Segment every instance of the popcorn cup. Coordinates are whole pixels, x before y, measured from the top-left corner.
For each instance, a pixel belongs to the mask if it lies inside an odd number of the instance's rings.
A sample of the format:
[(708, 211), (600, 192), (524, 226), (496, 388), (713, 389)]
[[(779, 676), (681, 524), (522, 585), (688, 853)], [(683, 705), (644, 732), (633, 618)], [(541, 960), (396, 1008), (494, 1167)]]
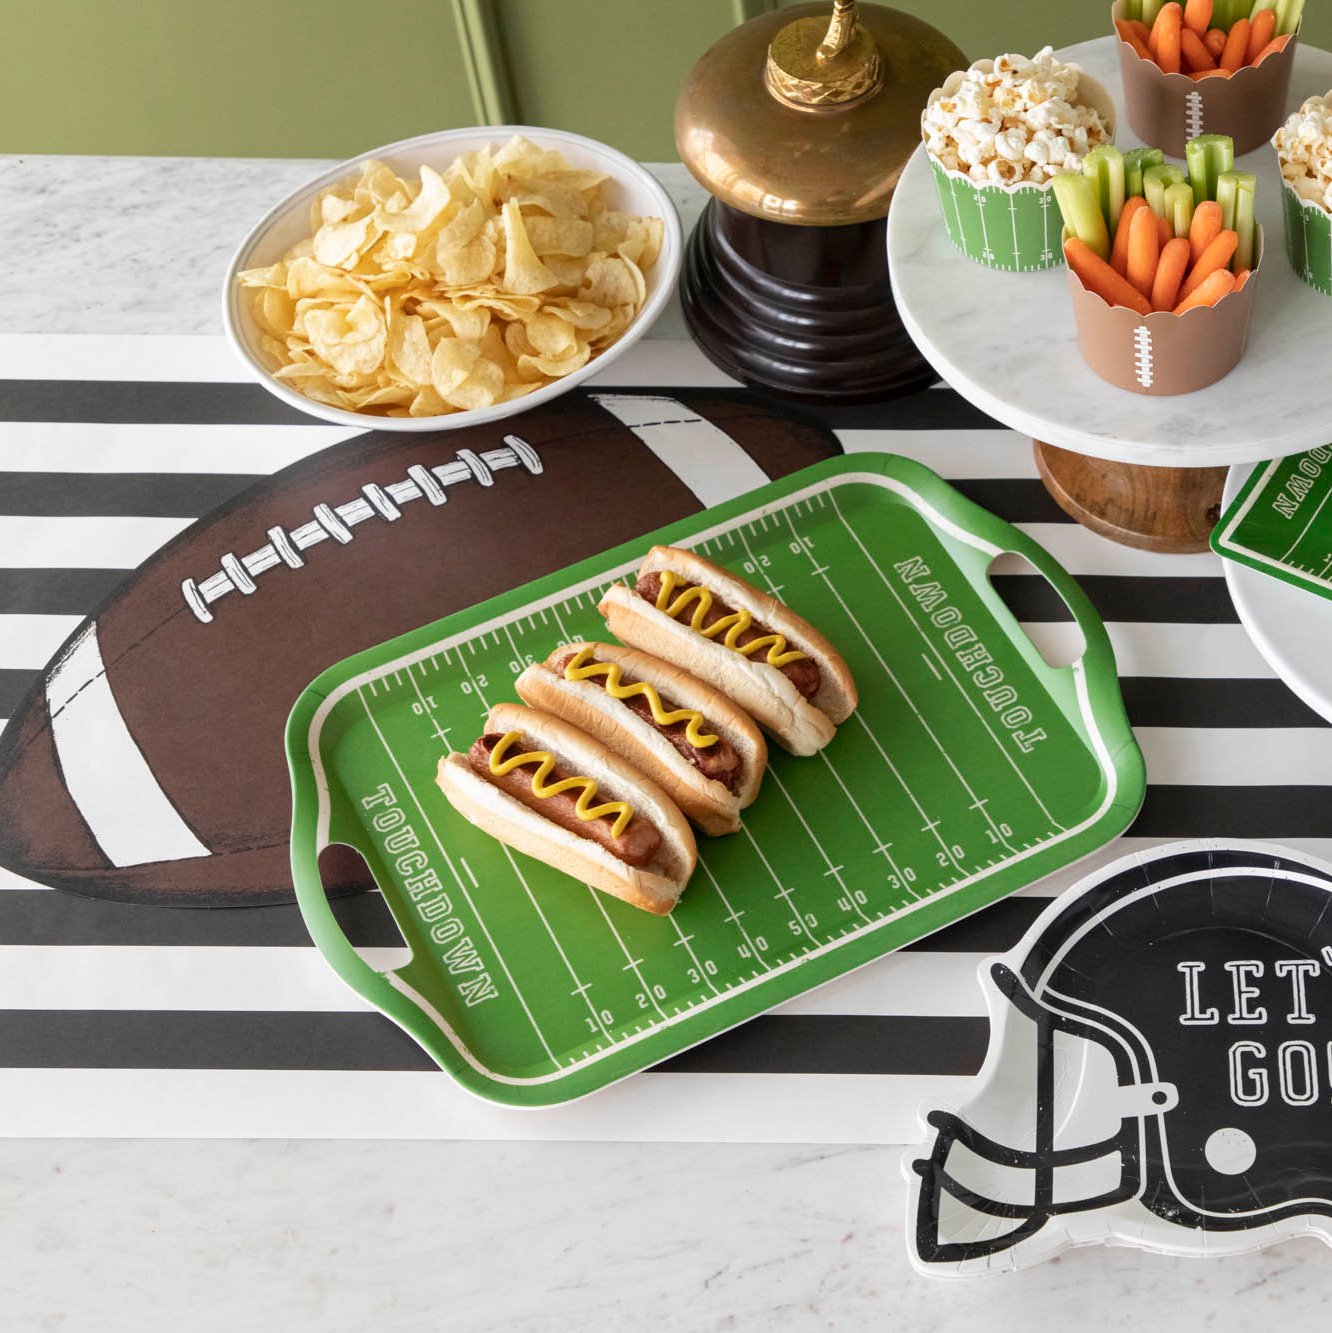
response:
[(1168, 396), (1192, 392), (1217, 382), (1236, 367), (1245, 348), (1264, 248), (1262, 229), (1257, 228), (1255, 264), (1241, 291), (1230, 293), (1214, 306), (1194, 309), (1182, 315), (1156, 311), (1144, 317), (1126, 306), (1110, 306), (1102, 297), (1085, 289), (1077, 275), (1067, 271), (1080, 350), (1089, 367), (1105, 381), (1130, 392), (1153, 396)]
[[(1061, 263), (1063, 220), (1049, 183), (978, 184), (963, 172), (949, 169), (927, 151), (946, 232), (953, 245), (971, 260), (995, 269), (1018, 272), (1048, 269)], [(1115, 125), (1114, 103), (1105, 87), (1084, 73), (1079, 76), (1078, 103), (1099, 111), (1113, 140)], [(966, 74), (958, 70), (931, 94), (930, 101), (954, 92)]]
[[(1246, 66), (1228, 76), (1195, 80), (1184, 74), (1166, 74), (1152, 61), (1142, 57), (1115, 32), (1124, 92), (1125, 116), (1132, 131), (1146, 144), (1161, 148), (1168, 157), (1183, 158), (1187, 140), (1203, 132), (1231, 136), (1237, 157), (1254, 150), (1268, 140), (1283, 120), (1298, 38), (1298, 31), (1282, 50), (1254, 66)], [(1112, 22), (1125, 18), (1125, 0), (1115, 0), (1111, 10)]]
[(1325, 295), (1332, 296), (1332, 214), (1318, 202), (1304, 199), (1283, 177), (1283, 204), (1286, 246), (1292, 268), (1305, 283)]

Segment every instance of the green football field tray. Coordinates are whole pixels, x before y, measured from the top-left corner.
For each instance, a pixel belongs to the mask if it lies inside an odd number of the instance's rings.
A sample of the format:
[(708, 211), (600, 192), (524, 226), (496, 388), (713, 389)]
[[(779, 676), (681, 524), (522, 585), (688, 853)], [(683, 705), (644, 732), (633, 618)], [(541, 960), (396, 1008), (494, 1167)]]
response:
[(1332, 446), (1320, 446), (1312, 450), (1258, 465), (1213, 530), (1210, 544), (1219, 555), (1332, 599), (1332, 504)]
[[(1024, 534), (971, 503), (926, 468), (896, 456), (868, 454), (828, 461), (346, 660), (323, 673), (296, 702), (286, 736), (294, 790), (292, 865), (299, 905), (318, 949), (355, 991), (405, 1029), (465, 1088), (497, 1102), (529, 1107), (565, 1102), (648, 1066), (978, 910), (1114, 839), (1134, 817), (1145, 791), (1144, 766), (1124, 713), (1109, 639), (1086, 598), (1058, 564)], [(699, 867), (671, 917), (648, 915), (507, 848), (461, 819), (434, 785), (439, 756), (472, 743), (490, 704), (514, 699), (513, 678), (565, 641), (606, 635), (595, 607), (604, 588), (631, 575), (654, 541), (689, 546), (767, 588), (810, 617), (842, 650), (860, 686), (860, 708), (821, 755), (797, 759), (775, 748), (762, 790), (736, 836), (700, 840)], [(381, 973), (362, 959), (340, 931), (319, 878), (318, 853), (330, 843), (348, 844), (365, 856), (412, 954), (405, 966)], [(1022, 554), (1060, 593), (1082, 630), (1086, 652), (1073, 666), (1050, 667), (992, 587), (986, 571), (1001, 552)]]

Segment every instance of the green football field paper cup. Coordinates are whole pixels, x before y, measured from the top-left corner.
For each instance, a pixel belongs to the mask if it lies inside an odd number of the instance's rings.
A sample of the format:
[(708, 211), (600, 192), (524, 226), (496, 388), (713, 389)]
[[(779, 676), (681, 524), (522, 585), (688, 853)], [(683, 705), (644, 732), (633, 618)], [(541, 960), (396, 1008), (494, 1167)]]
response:
[[(971, 260), (993, 268), (1017, 273), (1054, 268), (1063, 262), (1061, 239), (1063, 220), (1049, 183), (979, 184), (960, 171), (950, 170), (928, 153), (945, 230), (952, 244)], [(1078, 103), (1099, 111), (1113, 141), (1115, 122), (1114, 105), (1105, 87), (1084, 73), (1079, 76)], [(930, 102), (955, 92), (966, 73), (959, 70), (931, 94)]]
[(1306, 200), (1283, 178), (1283, 206), (1287, 254), (1293, 269), (1304, 282), (1325, 295), (1332, 296), (1332, 214), (1316, 201)]

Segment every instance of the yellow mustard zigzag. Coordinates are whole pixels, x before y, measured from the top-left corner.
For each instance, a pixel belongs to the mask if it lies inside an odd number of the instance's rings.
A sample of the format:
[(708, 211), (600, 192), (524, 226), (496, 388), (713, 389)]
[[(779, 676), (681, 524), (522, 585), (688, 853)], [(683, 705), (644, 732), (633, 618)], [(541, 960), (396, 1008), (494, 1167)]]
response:
[(570, 681), (585, 680), (599, 675), (606, 677), (605, 689), (612, 697), (623, 700), (640, 695), (647, 700), (654, 722), (663, 728), (687, 720), (686, 737), (688, 743), (700, 750), (716, 745), (719, 736), (700, 731), (703, 721), (702, 713), (698, 710), (682, 708), (667, 712), (655, 687), (647, 682), (622, 683), (622, 670), (620, 664), (593, 661), (593, 648), (589, 645), (582, 647), (564, 668), (564, 678)]
[(724, 633), (723, 645), (748, 657), (767, 647), (766, 663), (775, 667), (808, 657), (806, 653), (795, 649), (787, 650), (787, 640), (779, 632), (761, 636), (744, 645), (738, 644), (737, 640), (753, 624), (753, 616), (749, 611), (742, 609), (720, 619), (705, 629), (704, 621), (714, 601), (711, 591), (703, 586), (686, 587), (672, 603), (671, 596), (686, 582), (667, 569), (661, 573), (661, 586), (655, 606), (673, 619), (678, 619), (693, 601), (695, 607), (689, 623), (691, 628), (709, 638), (714, 638)]
[(489, 766), (492, 775), (503, 776), (531, 762), (539, 765), (532, 778), (531, 791), (539, 799), (548, 799), (568, 790), (581, 789), (574, 809), (578, 818), (585, 822), (614, 814), (616, 818), (611, 830), (614, 837), (619, 837), (633, 818), (632, 806), (622, 801), (609, 801), (595, 806), (591, 805), (598, 791), (598, 783), (591, 778), (579, 776), (563, 779), (549, 785), (545, 782), (556, 766), (553, 754), (545, 751), (531, 751), (505, 758), (506, 752), (520, 740), (520, 732), (510, 731), (505, 733), (490, 753)]

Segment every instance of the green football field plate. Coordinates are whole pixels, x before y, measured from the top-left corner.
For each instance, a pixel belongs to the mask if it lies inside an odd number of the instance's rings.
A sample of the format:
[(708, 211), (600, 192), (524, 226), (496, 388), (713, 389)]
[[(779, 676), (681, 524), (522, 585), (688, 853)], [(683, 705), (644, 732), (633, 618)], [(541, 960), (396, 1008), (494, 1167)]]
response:
[[(605, 1086), (975, 911), (1094, 850), (1125, 830), (1144, 797), (1144, 765), (1124, 714), (1110, 643), (1089, 602), (1060, 566), (1027, 536), (968, 501), (926, 468), (896, 456), (868, 454), (831, 460), (351, 658), (323, 673), (296, 702), (286, 736), (294, 790), (292, 865), (299, 905), (318, 948), (355, 991), (403, 1027), (463, 1086), (494, 1101), (529, 1107), (563, 1102)], [(475, 739), (489, 705), (514, 698), (515, 675), (567, 640), (606, 634), (595, 608), (605, 586), (631, 575), (653, 541), (688, 545), (774, 592), (817, 624), (843, 652), (859, 684), (860, 708), (821, 755), (797, 759), (775, 748), (763, 788), (736, 836), (700, 840), (699, 867), (674, 914), (655, 918), (506, 848), (459, 817), (434, 785), (438, 757)], [(365, 856), (412, 954), (393, 972), (374, 970), (343, 937), (319, 880), (318, 853), (330, 843), (347, 843)], [(986, 571), (1000, 552), (1024, 555), (1061, 595), (1081, 628), (1087, 649), (1073, 666), (1050, 667), (993, 589)]]
[(1019, 272), (1043, 270), (1063, 264), (1062, 243), (1063, 219), (1050, 186), (1024, 182), (1011, 187), (977, 184), (959, 172), (947, 170), (931, 157), (929, 162), (947, 234), (955, 247), (974, 261), (996, 269)]
[(1325, 597), (1332, 598), (1332, 504), (1332, 446), (1320, 446), (1312, 450), (1258, 465), (1214, 528), (1210, 544), (1218, 554)]

